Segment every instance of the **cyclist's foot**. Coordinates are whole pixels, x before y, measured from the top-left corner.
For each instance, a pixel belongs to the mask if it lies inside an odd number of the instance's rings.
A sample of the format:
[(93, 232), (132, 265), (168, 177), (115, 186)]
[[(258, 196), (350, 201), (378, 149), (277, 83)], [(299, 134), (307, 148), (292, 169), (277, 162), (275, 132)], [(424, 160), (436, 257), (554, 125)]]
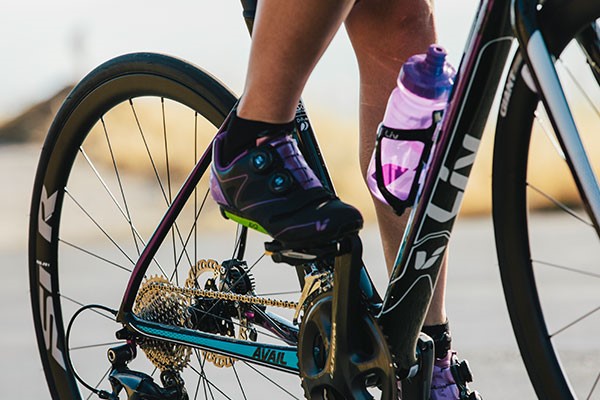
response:
[(459, 361), (455, 351), (449, 350), (445, 357), (436, 359), (435, 361), (432, 379), (431, 400), (482, 400), (481, 395), (475, 391), (471, 391), (466, 384), (472, 381), (472, 376), (468, 365), (467, 360)]
[(213, 147), (213, 162), (210, 180), (212, 197), (220, 206), (225, 216), (239, 223), (268, 234), (288, 247), (318, 245), (339, 239), (362, 228), (363, 220), (361, 214), (353, 207), (344, 203), (324, 188), (319, 180), (308, 166), (289, 131), (278, 131), (270, 133), (261, 139), (260, 144), (243, 151), (228, 164), (223, 161), (221, 155), (223, 145), (227, 132), (223, 131), (216, 136)]

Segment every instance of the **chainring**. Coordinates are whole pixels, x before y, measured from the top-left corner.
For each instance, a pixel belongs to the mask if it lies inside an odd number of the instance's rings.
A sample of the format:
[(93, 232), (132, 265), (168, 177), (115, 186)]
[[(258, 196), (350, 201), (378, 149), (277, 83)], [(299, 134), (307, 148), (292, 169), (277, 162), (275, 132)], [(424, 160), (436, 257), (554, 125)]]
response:
[(306, 398), (317, 400), (333, 399), (338, 400), (352, 399), (361, 400), (374, 399), (373, 395), (384, 400), (397, 400), (398, 390), (392, 358), (386, 339), (373, 317), (366, 311), (360, 312), (357, 325), (353, 331), (342, 333), (348, 337), (349, 348), (345, 351), (336, 344), (336, 339), (331, 337), (335, 327), (332, 320), (333, 297), (331, 292), (324, 292), (315, 297), (309, 305), (302, 321), (299, 336), (298, 355), (301, 379)]

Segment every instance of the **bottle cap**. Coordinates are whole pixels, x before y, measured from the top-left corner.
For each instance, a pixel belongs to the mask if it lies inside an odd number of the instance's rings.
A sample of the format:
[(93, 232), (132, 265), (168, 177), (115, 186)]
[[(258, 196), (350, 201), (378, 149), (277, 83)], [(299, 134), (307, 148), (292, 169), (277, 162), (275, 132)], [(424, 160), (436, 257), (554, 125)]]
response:
[(442, 46), (435, 45), (430, 45), (426, 54), (421, 54), (410, 57), (401, 69), (398, 79), (398, 83), (404, 86), (406, 89), (420, 97), (431, 99), (436, 99), (447, 95), (451, 88), (454, 82), (455, 72), (454, 68), (446, 61), (447, 52)]

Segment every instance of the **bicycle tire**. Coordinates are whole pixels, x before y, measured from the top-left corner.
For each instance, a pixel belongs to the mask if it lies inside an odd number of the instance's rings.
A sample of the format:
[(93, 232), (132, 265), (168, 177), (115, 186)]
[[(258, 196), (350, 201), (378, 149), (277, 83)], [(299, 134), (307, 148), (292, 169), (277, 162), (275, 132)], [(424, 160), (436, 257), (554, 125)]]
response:
[[(185, 279), (185, 271), (200, 259), (229, 259), (239, 254), (240, 242), (250, 240), (236, 223), (224, 221), (208, 195), (208, 169), (212, 137), (237, 100), (234, 94), (209, 74), (179, 59), (153, 53), (135, 53), (115, 58), (98, 67), (79, 83), (65, 101), (52, 124), (41, 153), (33, 190), (29, 231), (29, 266), (31, 297), (35, 330), (43, 367), (52, 399), (84, 399), (90, 392), (78, 382), (67, 362), (65, 333), (73, 315), (84, 305), (99, 304), (118, 309), (132, 266), (169, 205), (175, 192), (199, 158), (203, 155), (204, 174), (193, 197), (174, 226), (147, 274), (149, 279), (157, 275), (174, 282)], [(111, 343), (106, 337), (121, 328), (110, 316), (97, 311), (84, 313), (74, 322), (69, 351), (75, 369), (90, 385), (110, 391), (105, 372), (110, 367), (104, 354)], [(218, 380), (207, 376), (211, 355), (193, 351), (191, 363), (197, 363), (185, 369), (191, 376), (197, 393), (205, 396), (242, 397), (226, 393), (232, 388), (217, 387)], [(260, 367), (237, 361), (226, 379), (237, 392), (242, 391), (244, 398), (259, 398), (242, 387), (241, 381), (250, 373), (280, 385), (276, 373), (289, 376), (291, 390), (301, 393), (298, 376), (274, 372), (262, 373)], [(220, 248), (221, 228), (233, 234), (232, 247)], [(153, 374), (153, 367), (140, 353), (134, 361), (149, 375)], [(264, 250), (261, 242), (253, 256), (261, 261)], [(83, 359), (93, 359), (93, 363), (77, 363)], [(187, 131), (178, 127), (183, 123), (189, 124)], [(202, 229), (209, 235), (202, 237), (197, 232)], [(293, 282), (297, 285), (296, 273), (292, 270)], [(254, 390), (264, 394), (263, 386)]]
[[(575, 285), (575, 292), (565, 292), (564, 297), (586, 294), (587, 286), (581, 286), (580, 275), (587, 273), (577, 261), (571, 270), (578, 268), (577, 277), (563, 277), (563, 264), (559, 260), (566, 252), (562, 247), (554, 253), (541, 255), (543, 243), (535, 236), (542, 232), (547, 236), (551, 230), (534, 229), (542, 220), (529, 211), (528, 205), (541, 196), (551, 200), (544, 207), (572, 210), (573, 204), (565, 205), (548, 193), (549, 189), (534, 174), (537, 145), (530, 145), (539, 133), (539, 122), (533, 123), (543, 112), (537, 95), (531, 88), (523, 57), (518, 51), (512, 62), (504, 88), (496, 130), (493, 166), (493, 218), (499, 264), (505, 297), (515, 336), (530, 379), (539, 399), (597, 398), (600, 391), (598, 386), (599, 370), (590, 365), (591, 371), (580, 373), (585, 363), (580, 353), (573, 351), (565, 356), (573, 344), (569, 336), (597, 332), (600, 322), (596, 319), (591, 322), (589, 316), (578, 322), (584, 327), (565, 323), (576, 319), (578, 303), (569, 310), (575, 315), (570, 319), (557, 305), (558, 292), (570, 281)], [(600, 3), (591, 1), (560, 1), (546, 1), (538, 19), (551, 53), (559, 60), (565, 48), (581, 29), (597, 21), (600, 16)], [(588, 93), (597, 92), (598, 86), (593, 73), (586, 67), (589, 78), (583, 86)], [(562, 165), (555, 168), (551, 165), (545, 174), (559, 174)], [(556, 236), (566, 227), (554, 226)], [(560, 279), (560, 284), (556, 284), (551, 279)], [(553, 137), (543, 131), (542, 136)], [(598, 354), (598, 348), (589, 354)], [(585, 208), (579, 199), (580, 208)], [(544, 256), (556, 258), (547, 260)]]

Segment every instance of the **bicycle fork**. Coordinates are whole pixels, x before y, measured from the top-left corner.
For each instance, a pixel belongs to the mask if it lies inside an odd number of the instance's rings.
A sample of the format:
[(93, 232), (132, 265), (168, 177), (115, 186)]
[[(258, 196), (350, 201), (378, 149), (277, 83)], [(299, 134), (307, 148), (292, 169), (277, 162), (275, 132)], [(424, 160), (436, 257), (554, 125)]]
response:
[(537, 21), (537, 11), (534, 3), (521, 0), (513, 0), (512, 4), (513, 12), (513, 29), (518, 40), (531, 77), (535, 85), (535, 89), (541, 98), (565, 156), (585, 205), (593, 219), (594, 229), (600, 236), (600, 187), (582, 142), (554, 65), (554, 60), (547, 46)]

